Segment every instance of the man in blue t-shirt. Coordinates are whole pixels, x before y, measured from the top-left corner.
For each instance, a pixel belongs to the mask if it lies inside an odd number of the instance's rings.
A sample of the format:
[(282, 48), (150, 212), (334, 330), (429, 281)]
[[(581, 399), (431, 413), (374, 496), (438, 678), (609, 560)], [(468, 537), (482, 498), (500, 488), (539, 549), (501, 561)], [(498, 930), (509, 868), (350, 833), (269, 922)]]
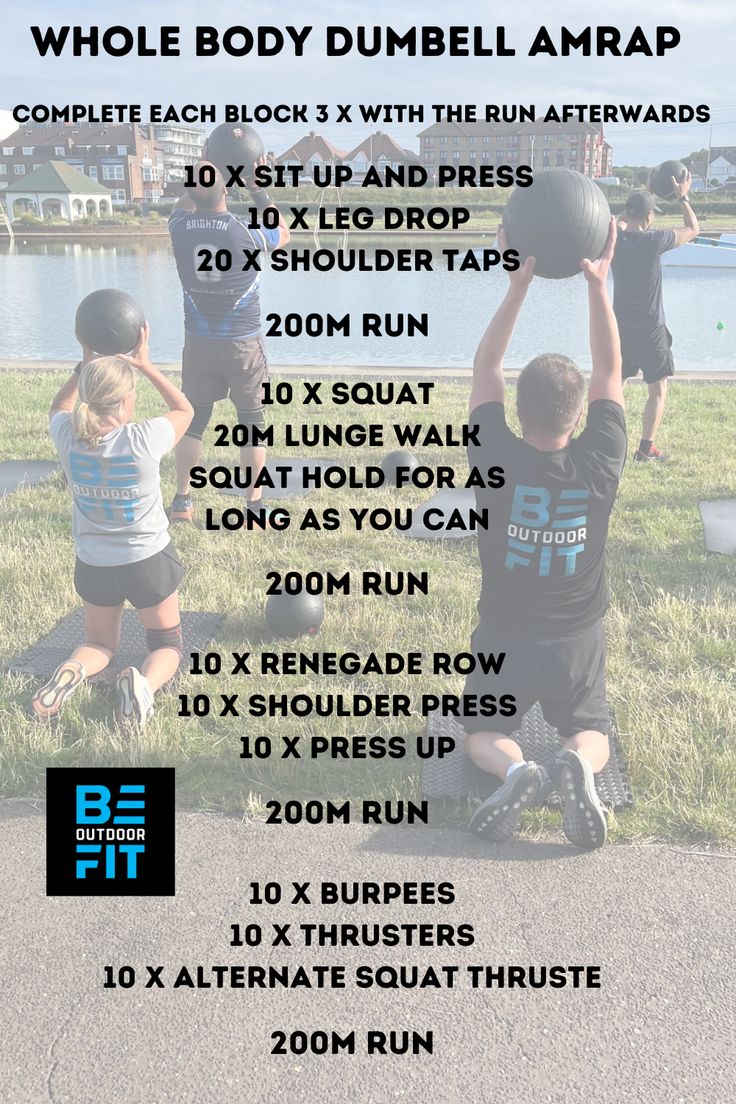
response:
[[(267, 359), (262, 333), (260, 298), (260, 270), (264, 253), (287, 244), (290, 234), (280, 214), (275, 228), (252, 227), (249, 217), (240, 217), (228, 211), (226, 186), (217, 170), (213, 186), (196, 185), (170, 215), (169, 230), (184, 297), (185, 341), (182, 358), (182, 389), (194, 408), (192, 423), (176, 449), (177, 492), (170, 510), (171, 521), (190, 521), (194, 515), (189, 485), (191, 469), (201, 461), (203, 433), (211, 417), (214, 403), (229, 396), (235, 408), (239, 425), (263, 427), (262, 388), (268, 377)], [(261, 490), (253, 485), (265, 463), (265, 448), (251, 445), (241, 448), (241, 467), (251, 469), (252, 477), (248, 503), (258, 504)], [(262, 220), (264, 210), (275, 209), (265, 191), (250, 183), (252, 203)], [(199, 162), (197, 174), (208, 162)]]
[(693, 240), (699, 233), (698, 221), (686, 197), (693, 179), (688, 171), (681, 181), (672, 178), (673, 192), (681, 207), (684, 225), (675, 229), (652, 230), (654, 215), (659, 209), (651, 192), (642, 190), (631, 193), (620, 221), (615, 253), (611, 268), (614, 282), (614, 309), (621, 337), (624, 379), (634, 377), (641, 372), (649, 392), (643, 415), (642, 437), (634, 455), (634, 462), (661, 460), (665, 457), (654, 445), (655, 435), (663, 416), (669, 377), (675, 373), (671, 349), (672, 337), (666, 325), (662, 299), (661, 254)]

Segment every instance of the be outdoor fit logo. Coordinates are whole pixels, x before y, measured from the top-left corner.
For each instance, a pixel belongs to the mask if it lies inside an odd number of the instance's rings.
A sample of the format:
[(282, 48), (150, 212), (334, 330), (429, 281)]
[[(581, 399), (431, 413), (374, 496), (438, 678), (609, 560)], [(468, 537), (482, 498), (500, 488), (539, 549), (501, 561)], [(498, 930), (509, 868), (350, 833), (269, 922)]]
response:
[(565, 489), (560, 492), (559, 500), (553, 507), (553, 495), (544, 488), (521, 485), (515, 487), (510, 520), (507, 530), (507, 550), (505, 565), (509, 570), (519, 567), (534, 567), (540, 577), (549, 577), (553, 572), (553, 563), (564, 563), (563, 574), (568, 577), (575, 574), (578, 555), (584, 552), (587, 535), (587, 506), (589, 491), (584, 488)]
[(95, 896), (100, 895), (175, 895), (174, 815), (175, 773), (173, 768), (47, 768), (47, 895)]

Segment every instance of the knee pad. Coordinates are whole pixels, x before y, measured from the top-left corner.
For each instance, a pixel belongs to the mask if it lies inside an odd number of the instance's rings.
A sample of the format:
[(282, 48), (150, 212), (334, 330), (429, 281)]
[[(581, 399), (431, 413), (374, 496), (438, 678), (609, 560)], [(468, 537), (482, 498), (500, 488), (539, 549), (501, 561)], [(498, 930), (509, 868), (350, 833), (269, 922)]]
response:
[(166, 629), (152, 629), (146, 630), (146, 640), (149, 653), (164, 648), (172, 649), (176, 651), (181, 658), (183, 651), (183, 640), (181, 624), (172, 628)]
[(201, 441), (205, 430), (212, 416), (214, 403), (206, 406), (194, 405), (194, 415), (185, 435)]
[(238, 423), (244, 425), (249, 425), (257, 426), (261, 428), (265, 426), (265, 418), (263, 408), (253, 411), (245, 411), (237, 410), (237, 415)]

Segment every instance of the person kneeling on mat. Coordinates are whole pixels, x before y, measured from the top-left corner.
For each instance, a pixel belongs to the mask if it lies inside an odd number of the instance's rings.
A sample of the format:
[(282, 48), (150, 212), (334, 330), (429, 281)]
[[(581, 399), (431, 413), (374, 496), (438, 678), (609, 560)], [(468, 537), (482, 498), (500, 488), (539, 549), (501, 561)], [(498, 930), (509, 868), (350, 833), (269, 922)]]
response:
[[(155, 368), (149, 358), (147, 326), (133, 354), (98, 357), (83, 346), (83, 359), (51, 403), (49, 427), (71, 490), (73, 502), (73, 533), (76, 556), (74, 585), (84, 604), (86, 639), (33, 697), (31, 708), (36, 719), (54, 719), (71, 693), (86, 679), (107, 668), (119, 645), (123, 607), (127, 599), (135, 608), (145, 629), (149, 653), (141, 669), (127, 667), (116, 677), (116, 719), (122, 727), (144, 726), (153, 711), (153, 694), (177, 673), (183, 650), (177, 589), (185, 571), (171, 542), (161, 492), (159, 467), (161, 459), (181, 439), (192, 419), (193, 409), (181, 391)], [(136, 399), (136, 372), (148, 379), (166, 402), (170, 412), (135, 424), (131, 423)]]
[[(195, 177), (201, 181), (203, 169), (210, 169), (214, 182), (210, 187), (198, 183), (170, 214), (169, 230), (184, 297), (185, 341), (182, 357), (182, 389), (194, 406), (194, 419), (176, 451), (177, 491), (169, 512), (172, 522), (189, 522), (194, 517), (190, 489), (190, 472), (202, 460), (202, 437), (212, 415), (214, 402), (229, 397), (236, 409), (238, 423), (247, 427), (249, 432), (265, 426), (262, 406), (263, 386), (269, 379), (260, 308), (260, 269), (253, 263), (270, 250), (288, 243), (290, 232), (265, 191), (249, 181), (252, 204), (261, 218), (267, 209), (279, 216), (275, 228), (253, 227), (250, 221), (228, 211), (225, 179), (206, 161), (195, 166)], [(260, 507), (261, 489), (255, 484), (267, 458), (264, 446), (248, 444), (240, 450), (240, 466), (252, 472), (248, 503)]]
[(478, 427), (479, 444), (469, 447), (470, 465), (482, 469), (500, 464), (506, 474), (504, 487), (476, 491), (478, 506), (489, 509), (490, 527), (478, 532), (483, 585), (478, 606), (481, 619), (472, 636), (473, 653), (506, 653), (498, 675), (484, 675), (479, 664), (466, 682), (467, 694), (512, 694), (516, 700), (516, 717), (465, 720), (466, 750), (474, 764), (501, 779), (501, 786), (476, 810), (469, 824), (473, 831), (496, 841), (511, 838), (524, 808), (536, 802), (547, 780), (543, 770), (525, 757), (511, 734), (519, 728), (523, 714), (538, 700), (546, 721), (558, 729), (563, 746), (556, 759), (555, 785), (564, 802), (563, 829), (571, 843), (587, 848), (601, 847), (606, 837), (606, 818), (595, 789), (594, 774), (602, 770), (609, 758), (605, 668), (606, 641), (603, 620), (609, 599), (605, 573), (605, 552), (609, 520), (625, 461), (627, 444), (619, 335), (605, 284), (617, 237), (614, 221), (602, 257), (581, 262), (587, 283), (592, 364), (585, 429), (573, 437), (584, 411), (584, 376), (569, 358), (551, 353), (536, 357), (521, 371), (517, 385), (517, 410), (522, 432), (521, 439), (508, 426), (505, 419), (503, 359), (535, 269), (532, 257), (510, 276), (510, 288), (481, 340), (475, 356), (469, 422)]

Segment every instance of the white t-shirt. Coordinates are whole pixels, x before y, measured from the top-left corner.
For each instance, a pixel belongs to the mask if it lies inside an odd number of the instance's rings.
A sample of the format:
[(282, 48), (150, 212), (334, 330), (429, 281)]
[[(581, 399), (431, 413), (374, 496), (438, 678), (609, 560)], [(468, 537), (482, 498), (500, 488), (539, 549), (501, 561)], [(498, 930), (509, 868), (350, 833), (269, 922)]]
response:
[(160, 417), (116, 428), (102, 438), (96, 447), (90, 448), (74, 436), (70, 412), (56, 412), (48, 423), (73, 497), (72, 529), (77, 557), (84, 563), (93, 566), (118, 566), (140, 561), (158, 553), (169, 544), (168, 521), (163, 505), (160, 483), (160, 460), (175, 444), (174, 428), (168, 418)]

